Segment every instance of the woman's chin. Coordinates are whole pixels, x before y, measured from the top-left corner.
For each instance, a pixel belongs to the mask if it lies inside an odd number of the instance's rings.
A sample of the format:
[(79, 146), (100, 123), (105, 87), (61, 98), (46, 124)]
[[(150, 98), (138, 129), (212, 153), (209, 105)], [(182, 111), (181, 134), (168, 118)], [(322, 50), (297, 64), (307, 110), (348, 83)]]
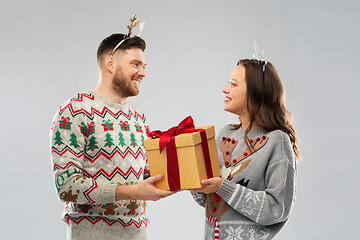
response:
[(230, 106), (225, 105), (223, 108), (223, 110), (228, 112), (232, 113), (234, 112), (230, 110), (232, 109), (228, 107)]

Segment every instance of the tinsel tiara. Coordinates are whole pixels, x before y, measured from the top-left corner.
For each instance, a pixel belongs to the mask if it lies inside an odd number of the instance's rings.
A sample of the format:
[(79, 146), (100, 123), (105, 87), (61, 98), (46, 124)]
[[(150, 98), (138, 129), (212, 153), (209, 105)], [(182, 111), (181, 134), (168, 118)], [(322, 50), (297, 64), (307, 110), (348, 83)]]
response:
[(265, 70), (265, 67), (268, 61), (267, 60), (266, 58), (265, 60), (264, 54), (264, 50), (261, 50), (257, 42), (255, 41), (254, 40), (253, 49), (254, 49), (253, 58), (259, 61), (261, 66), (262, 74)]

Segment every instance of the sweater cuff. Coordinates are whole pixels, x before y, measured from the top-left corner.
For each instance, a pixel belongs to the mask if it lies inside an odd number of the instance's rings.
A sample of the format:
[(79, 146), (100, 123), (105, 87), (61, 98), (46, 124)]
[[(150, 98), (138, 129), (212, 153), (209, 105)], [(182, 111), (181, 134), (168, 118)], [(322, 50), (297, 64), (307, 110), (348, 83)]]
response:
[(99, 204), (102, 203), (112, 203), (116, 202), (115, 197), (115, 193), (117, 185), (118, 184), (105, 184), (101, 186), (95, 194), (94, 198), (95, 202)]
[(216, 193), (225, 201), (228, 202), (232, 196), (235, 190), (236, 186), (237, 185), (227, 180), (224, 180), (222, 184)]

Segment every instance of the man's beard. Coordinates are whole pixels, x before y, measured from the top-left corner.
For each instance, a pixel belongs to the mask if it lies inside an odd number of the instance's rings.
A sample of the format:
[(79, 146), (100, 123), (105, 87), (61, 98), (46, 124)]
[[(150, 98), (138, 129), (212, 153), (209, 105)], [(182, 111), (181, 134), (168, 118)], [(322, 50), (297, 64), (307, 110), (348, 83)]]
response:
[(120, 96), (125, 98), (138, 95), (139, 91), (139, 90), (134, 87), (131, 79), (128, 80), (120, 70), (118, 73), (119, 74), (116, 74), (112, 82), (112, 85), (115, 92)]

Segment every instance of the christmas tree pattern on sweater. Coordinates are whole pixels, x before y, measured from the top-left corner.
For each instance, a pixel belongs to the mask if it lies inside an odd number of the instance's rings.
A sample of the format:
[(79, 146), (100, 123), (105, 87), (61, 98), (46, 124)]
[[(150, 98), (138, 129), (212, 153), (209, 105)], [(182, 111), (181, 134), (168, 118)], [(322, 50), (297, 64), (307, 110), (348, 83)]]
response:
[(115, 201), (115, 189), (118, 184), (136, 184), (149, 175), (146, 153), (142, 143), (147, 136), (149, 127), (146, 122), (146, 116), (132, 109), (126, 104), (112, 104), (89, 90), (76, 96), (64, 103), (56, 114), (51, 125), (51, 156), (53, 165), (54, 181), (60, 199), (66, 203), (63, 215), (64, 221), (78, 223), (85, 219), (94, 224), (101, 219), (110, 225), (118, 223), (125, 227), (133, 224), (137, 227), (149, 224), (145, 214), (146, 205), (144, 201), (133, 202), (129, 201)]

